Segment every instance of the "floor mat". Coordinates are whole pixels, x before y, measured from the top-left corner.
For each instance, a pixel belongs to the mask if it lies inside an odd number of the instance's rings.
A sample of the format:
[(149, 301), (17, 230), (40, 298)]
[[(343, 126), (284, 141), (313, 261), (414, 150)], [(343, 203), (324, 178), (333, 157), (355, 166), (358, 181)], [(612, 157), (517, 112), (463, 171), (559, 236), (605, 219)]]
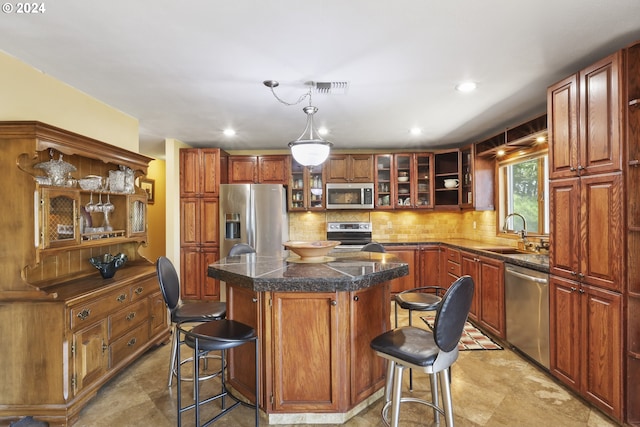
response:
[[(469, 350), (500, 350), (504, 349), (472, 324), (467, 321), (462, 335), (458, 347), (460, 351)], [(431, 328), (435, 319), (435, 316), (422, 316), (421, 319)]]

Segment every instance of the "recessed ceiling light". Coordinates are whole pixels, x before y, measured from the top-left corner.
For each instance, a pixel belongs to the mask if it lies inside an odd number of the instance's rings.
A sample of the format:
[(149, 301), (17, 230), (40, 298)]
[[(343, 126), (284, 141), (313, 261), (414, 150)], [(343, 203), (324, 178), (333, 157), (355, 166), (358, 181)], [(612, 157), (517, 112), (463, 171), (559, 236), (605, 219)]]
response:
[(465, 81), (467, 82), (462, 82), (456, 86), (456, 90), (460, 91), (461, 92), (470, 92), (476, 89), (477, 85), (475, 82), (469, 81)]
[(499, 149), (501, 150), (498, 150), (496, 154), (498, 155), (496, 156), (501, 156), (505, 155), (505, 150)]
[(422, 129), (421, 129), (417, 127), (413, 127), (415, 128), (411, 128), (409, 132), (413, 135), (418, 135), (422, 134)]
[(234, 129), (228, 128), (226, 129), (224, 129), (223, 134), (226, 136), (230, 137), (236, 135), (236, 131)]
[(536, 142), (541, 143), (546, 141), (546, 137), (544, 136), (539, 136), (536, 138)]

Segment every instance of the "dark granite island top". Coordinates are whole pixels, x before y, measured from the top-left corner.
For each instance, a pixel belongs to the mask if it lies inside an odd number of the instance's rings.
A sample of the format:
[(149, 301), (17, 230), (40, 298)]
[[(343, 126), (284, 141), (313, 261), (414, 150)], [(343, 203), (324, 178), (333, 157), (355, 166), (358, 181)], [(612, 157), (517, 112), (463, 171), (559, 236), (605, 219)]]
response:
[(280, 255), (266, 255), (248, 254), (225, 258), (208, 266), (208, 276), (258, 292), (273, 291), (306, 292), (330, 292), (355, 291), (408, 275), (409, 271), (408, 265), (399, 261), (393, 254), (366, 252), (348, 252), (333, 254), (324, 263), (301, 263), (289, 261), (287, 259), (300, 259), (284, 250)]

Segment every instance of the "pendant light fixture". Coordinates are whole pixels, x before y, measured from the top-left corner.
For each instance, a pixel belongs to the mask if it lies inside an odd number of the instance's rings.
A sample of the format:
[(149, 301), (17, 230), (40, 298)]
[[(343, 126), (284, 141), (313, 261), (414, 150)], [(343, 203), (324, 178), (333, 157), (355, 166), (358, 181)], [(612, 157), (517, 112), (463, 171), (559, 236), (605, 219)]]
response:
[(306, 126), (302, 134), (295, 140), (288, 143), (290, 149), (293, 157), (298, 163), (304, 166), (316, 166), (322, 164), (328, 157), (333, 144), (320, 136), (314, 125), (313, 116), (319, 109), (312, 105), (312, 95), (311, 88), (294, 103), (289, 103), (283, 100), (276, 95), (274, 89), (279, 83), (273, 80), (265, 80), (264, 85), (270, 88), (272, 93), (277, 100), (286, 105), (295, 105), (301, 103), (305, 98), (309, 98), (309, 105), (304, 107), (303, 110), (307, 116)]

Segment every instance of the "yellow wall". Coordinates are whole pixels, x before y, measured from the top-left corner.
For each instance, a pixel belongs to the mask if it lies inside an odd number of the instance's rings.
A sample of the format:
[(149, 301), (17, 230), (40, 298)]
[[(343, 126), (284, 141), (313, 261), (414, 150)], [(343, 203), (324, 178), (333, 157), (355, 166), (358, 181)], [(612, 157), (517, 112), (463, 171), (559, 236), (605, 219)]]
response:
[(33, 120), (42, 122), (136, 152), (139, 151), (138, 120), (109, 106), (102, 102), (0, 51), (0, 121), (21, 120)]
[(140, 249), (139, 253), (154, 263), (158, 257), (166, 254), (166, 176), (166, 163), (162, 160), (155, 160), (150, 163), (147, 178), (154, 179), (154, 203), (148, 205), (148, 241), (146, 246)]
[[(0, 51), (0, 121), (24, 120), (29, 121), (39, 121), (135, 152), (139, 152), (138, 120), (26, 64)], [(167, 241), (165, 225), (166, 219), (166, 162), (158, 160), (151, 162), (147, 177), (155, 180), (155, 203), (148, 206), (148, 232), (149, 240), (146, 247), (141, 248), (140, 253), (152, 261), (166, 253)]]

